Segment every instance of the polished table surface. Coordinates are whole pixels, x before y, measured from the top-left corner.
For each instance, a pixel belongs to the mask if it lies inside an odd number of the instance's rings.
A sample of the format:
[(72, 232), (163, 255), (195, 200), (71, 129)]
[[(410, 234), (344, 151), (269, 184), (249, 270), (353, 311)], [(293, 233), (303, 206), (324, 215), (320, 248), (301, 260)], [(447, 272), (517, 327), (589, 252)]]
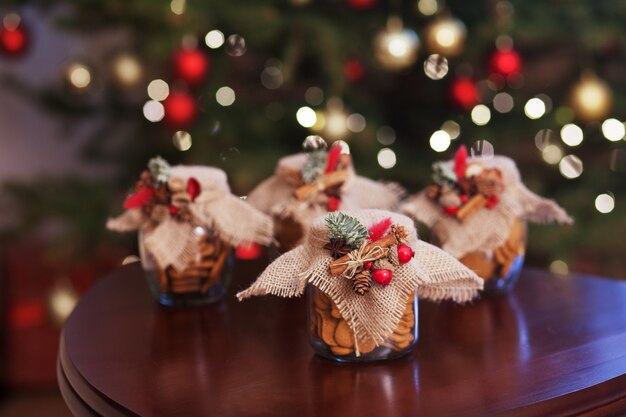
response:
[(249, 284), (264, 265), (256, 262), (238, 262), (230, 292), (224, 302), (196, 309), (175, 309), (158, 306), (151, 297), (138, 264), (126, 266), (104, 279), (83, 297), (66, 323), (61, 341), (58, 371), (60, 387), (68, 405), (75, 415), (210, 416), (377, 416), (493, 416), (626, 415), (626, 282), (578, 275), (561, 276), (526, 268), (513, 294), (506, 297), (481, 299), (469, 305), (420, 302), (419, 342), (412, 355), (393, 361), (370, 364), (340, 364), (316, 357), (308, 346), (304, 299), (285, 299), (269, 296), (237, 302), (233, 293)]

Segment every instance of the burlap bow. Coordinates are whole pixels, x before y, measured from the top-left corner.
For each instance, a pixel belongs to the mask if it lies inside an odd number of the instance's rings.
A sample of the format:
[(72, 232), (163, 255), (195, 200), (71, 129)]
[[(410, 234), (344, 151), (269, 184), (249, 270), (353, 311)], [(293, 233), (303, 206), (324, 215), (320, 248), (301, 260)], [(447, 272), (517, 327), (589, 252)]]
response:
[[(307, 155), (303, 153), (283, 157), (278, 164), (274, 175), (265, 180), (249, 193), (247, 201), (262, 212), (278, 217), (291, 217), (302, 225), (305, 232), (313, 221), (327, 212), (325, 204), (325, 196), (318, 194), (314, 194), (301, 201), (294, 196), (294, 191), (300, 186), (302, 180), (299, 175), (299, 171), (306, 160)], [(356, 175), (352, 166), (347, 169), (347, 178), (341, 187), (342, 196), (340, 210), (352, 210), (363, 208), (394, 209), (404, 194), (404, 190), (399, 184), (378, 182)]]
[(272, 219), (230, 193), (225, 173), (219, 169), (207, 167), (175, 166), (170, 169), (170, 175), (185, 180), (192, 177), (200, 182), (201, 192), (196, 199), (187, 205), (192, 219), (188, 222), (181, 221), (165, 214), (154, 228), (145, 229), (148, 221), (140, 209), (128, 209), (120, 216), (108, 220), (107, 229), (118, 231), (130, 231), (144, 229), (143, 244), (160, 268), (164, 269), (171, 266), (178, 271), (182, 271), (196, 257), (198, 249), (197, 238), (194, 234), (194, 228), (201, 226), (216, 232), (220, 239), (231, 245), (236, 245), (246, 241), (251, 241), (266, 245), (272, 242), (273, 228)]
[(353, 291), (351, 281), (344, 277), (331, 275), (329, 266), (333, 259), (324, 245), (328, 242), (328, 230), (324, 218), (320, 218), (313, 223), (304, 243), (298, 247), (284, 254), (270, 264), (249, 288), (236, 294), (239, 300), (254, 296), (270, 294), (286, 297), (301, 296), (307, 284), (314, 285), (331, 298), (354, 333), (361, 340), (381, 344), (396, 328), (404, 311), (409, 295), (415, 290), (420, 297), (432, 300), (451, 299), (460, 302), (471, 300), (482, 287), (483, 281), (458, 261), (441, 250), (418, 239), (412, 220), (402, 215), (380, 210), (370, 210), (345, 211), (367, 227), (391, 217), (393, 224), (404, 226), (410, 231), (407, 244), (415, 250), (415, 258), (395, 269), (392, 281), (385, 287), (375, 284), (365, 295), (358, 295)]
[[(444, 213), (442, 207), (426, 196), (424, 191), (406, 199), (401, 205), (400, 211), (436, 230), (443, 249), (454, 256), (460, 258), (473, 251), (489, 251), (504, 244), (509, 235), (512, 224), (517, 217), (533, 222), (541, 223), (554, 222), (571, 224), (573, 220), (558, 204), (551, 200), (545, 199), (528, 190), (521, 181), (520, 174), (513, 160), (503, 156), (496, 156), (491, 158), (471, 158), (468, 162), (479, 162), (487, 168), (496, 168), (501, 171), (504, 184), (504, 190), (497, 205), (491, 209), (483, 208), (462, 223), (457, 219)], [(452, 170), (453, 161), (447, 161), (446, 165)]]

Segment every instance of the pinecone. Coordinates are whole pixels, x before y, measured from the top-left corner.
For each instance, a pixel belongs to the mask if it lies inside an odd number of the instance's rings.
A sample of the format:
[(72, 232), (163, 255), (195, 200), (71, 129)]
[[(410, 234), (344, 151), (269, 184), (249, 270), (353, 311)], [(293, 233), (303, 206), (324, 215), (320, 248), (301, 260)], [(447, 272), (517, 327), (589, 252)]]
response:
[(392, 225), (391, 229), (395, 236), (398, 241), (402, 243), (407, 242), (409, 234), (409, 233), (406, 227), (397, 225)]
[(353, 279), (352, 283), (352, 287), (355, 293), (359, 295), (363, 295), (370, 290), (371, 284), (371, 271), (364, 269), (356, 274)]

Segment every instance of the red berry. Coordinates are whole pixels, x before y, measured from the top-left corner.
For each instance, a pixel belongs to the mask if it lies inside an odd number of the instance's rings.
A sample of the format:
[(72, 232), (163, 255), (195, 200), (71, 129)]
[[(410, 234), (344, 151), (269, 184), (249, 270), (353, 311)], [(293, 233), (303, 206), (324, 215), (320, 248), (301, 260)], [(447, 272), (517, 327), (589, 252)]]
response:
[(499, 202), (499, 197), (494, 195), (490, 195), (492, 196), (487, 197), (487, 200), (486, 207), (490, 209), (496, 206)]
[(466, 194), (462, 194), (458, 197), (460, 197), (460, 200), (463, 204), (467, 202), (468, 200), (468, 196)]
[(405, 264), (409, 262), (413, 257), (414, 255), (414, 251), (408, 245), (404, 244), (399, 244), (397, 248), (398, 259), (401, 264)]
[(341, 201), (340, 199), (336, 197), (330, 196), (329, 198), (328, 196), (327, 209), (330, 213), (331, 212), (338, 210), (340, 205)]
[(385, 269), (377, 269), (373, 271), (372, 276), (373, 280), (379, 284), (383, 286), (385, 286), (389, 284), (392, 278), (392, 271)]
[(449, 207), (444, 207), (443, 209), (445, 213), (451, 215), (455, 215), (458, 211), (459, 207), (455, 206), (447, 206)]
[(237, 259), (246, 260), (251, 260), (256, 259), (261, 257), (262, 253), (262, 247), (258, 244), (254, 242), (246, 241), (237, 246), (235, 253)]
[(364, 269), (369, 270), (372, 268), (373, 264), (373, 262), (372, 261), (368, 261), (363, 264)]

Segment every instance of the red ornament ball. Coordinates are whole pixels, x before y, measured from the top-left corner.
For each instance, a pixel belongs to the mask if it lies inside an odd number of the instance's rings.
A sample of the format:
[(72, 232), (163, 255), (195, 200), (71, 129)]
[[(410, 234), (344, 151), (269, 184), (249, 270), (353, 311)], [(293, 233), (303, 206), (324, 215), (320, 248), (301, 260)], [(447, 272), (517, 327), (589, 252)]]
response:
[(347, 5), (351, 8), (357, 10), (365, 10), (369, 9), (373, 7), (377, 4), (377, 0), (346, 0)]
[(521, 69), (522, 63), (520, 55), (513, 49), (509, 50), (495, 51), (492, 55), (490, 61), (490, 66), (492, 71), (500, 74), (506, 76), (519, 73)]
[(347, 60), (344, 64), (343, 68), (344, 74), (347, 80), (351, 82), (357, 82), (363, 79), (365, 71), (363, 64), (357, 59), (352, 58)]
[(397, 246), (397, 251), (398, 259), (401, 264), (405, 264), (409, 262), (414, 256), (415, 254), (411, 247), (405, 244), (401, 244)]
[(178, 51), (173, 55), (172, 62), (172, 69), (174, 77), (184, 81), (191, 86), (196, 86), (202, 83), (206, 78), (210, 69), (210, 64), (208, 56), (202, 51), (195, 49), (183, 49)]
[(179, 92), (171, 92), (167, 98), (162, 103), (165, 111), (164, 120), (170, 126), (176, 128), (189, 126), (195, 119), (198, 110), (196, 102), (189, 93), (177, 91)]
[(244, 242), (236, 247), (235, 254), (236, 258), (242, 260), (252, 260), (260, 258), (262, 254), (262, 247), (258, 244), (254, 242)]
[(392, 279), (392, 272), (391, 270), (383, 269), (377, 269), (373, 271), (372, 275), (372, 279), (377, 283), (383, 286), (387, 286), (390, 282)]
[(25, 52), (29, 43), (28, 33), (22, 24), (19, 24), (15, 26), (9, 26), (5, 25), (0, 28), (0, 51), (9, 56), (19, 56)]

